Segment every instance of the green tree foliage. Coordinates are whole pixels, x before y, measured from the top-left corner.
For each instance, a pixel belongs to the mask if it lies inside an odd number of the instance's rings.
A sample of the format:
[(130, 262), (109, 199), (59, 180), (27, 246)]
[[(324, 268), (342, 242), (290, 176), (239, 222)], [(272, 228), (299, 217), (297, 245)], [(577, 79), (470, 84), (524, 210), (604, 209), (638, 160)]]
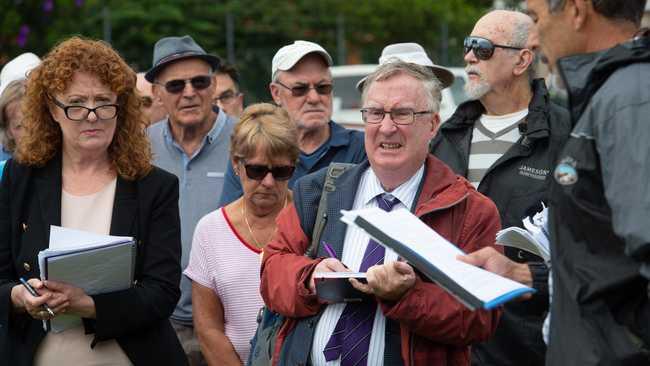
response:
[(233, 21), (234, 60), (242, 75), (243, 86), (248, 102), (270, 99), (266, 88), (270, 78), (271, 58), (278, 48), (297, 39), (311, 40), (320, 43), (329, 51), (335, 60), (344, 59), (348, 62), (376, 63), (382, 48), (388, 43), (401, 42), (417, 42), (424, 46), (435, 61), (451, 65), (462, 65), (462, 38), (471, 31), (473, 24), (493, 2), (486, 0), (374, 0), (370, 1), (330, 0), (294, 0), (282, 1), (260, 0), (185, 0), (0, 0), (0, 65), (21, 53), (28, 51), (43, 55), (56, 43), (74, 34), (95, 38), (110, 37), (110, 42), (137, 71), (144, 71), (151, 66), (153, 46), (158, 39), (165, 36), (189, 34), (204, 48), (225, 58), (227, 54), (226, 19), (229, 15)]

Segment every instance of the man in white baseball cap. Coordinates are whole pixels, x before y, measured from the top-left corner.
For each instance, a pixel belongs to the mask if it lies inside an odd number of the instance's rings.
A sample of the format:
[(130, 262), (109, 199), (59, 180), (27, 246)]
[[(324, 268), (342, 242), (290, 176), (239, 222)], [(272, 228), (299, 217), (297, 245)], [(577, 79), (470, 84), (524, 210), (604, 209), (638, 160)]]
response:
[[(452, 72), (446, 68), (435, 64), (428, 56), (423, 47), (417, 43), (397, 43), (388, 45), (383, 49), (378, 64), (383, 65), (390, 62), (399, 61), (415, 64), (429, 68), (439, 80), (443, 89), (452, 85), (454, 81), (454, 76)], [(366, 76), (358, 82), (356, 86), (359, 91), (362, 91)]]
[[(332, 64), (332, 58), (324, 48), (313, 42), (298, 40), (279, 49), (272, 60), (272, 80), (269, 86), (273, 101), (286, 110), (298, 129), (300, 156), (293, 176), (289, 182), (290, 189), (298, 178), (328, 166), (332, 162), (359, 163), (366, 159), (363, 132), (346, 129), (331, 120), (332, 110), (332, 76), (329, 68)], [(226, 205), (242, 195), (242, 189), (238, 178), (230, 166), (226, 174), (220, 205)]]

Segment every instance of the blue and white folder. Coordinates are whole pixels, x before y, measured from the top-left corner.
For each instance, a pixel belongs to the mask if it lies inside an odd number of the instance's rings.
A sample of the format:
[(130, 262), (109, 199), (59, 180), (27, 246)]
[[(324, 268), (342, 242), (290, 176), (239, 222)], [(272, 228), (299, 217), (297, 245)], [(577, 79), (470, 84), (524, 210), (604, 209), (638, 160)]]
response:
[(387, 212), (377, 208), (349, 211), (342, 210), (342, 221), (349, 225), (355, 225), (368, 233), (368, 235), (384, 246), (391, 249), (431, 280), (443, 288), (471, 310), (480, 309), (492, 309), (508, 301), (529, 293), (534, 293), (535, 290), (519, 283), (458, 260), (456, 256), (466, 254), (425, 224), (408, 210), (403, 208)]

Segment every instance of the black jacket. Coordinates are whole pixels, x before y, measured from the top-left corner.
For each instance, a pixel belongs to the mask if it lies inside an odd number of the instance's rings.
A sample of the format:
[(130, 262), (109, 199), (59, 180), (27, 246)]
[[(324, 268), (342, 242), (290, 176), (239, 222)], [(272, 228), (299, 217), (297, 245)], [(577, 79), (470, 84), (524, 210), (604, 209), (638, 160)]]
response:
[[(551, 102), (542, 78), (532, 82), (533, 97), (528, 107), (529, 112), (524, 122), (518, 125), (523, 137), (489, 168), (478, 187), (478, 191), (492, 199), (498, 208), (503, 228), (522, 225), (522, 219), (542, 210), (541, 201), (547, 202), (549, 177), (559, 150), (568, 137), (570, 130), (568, 111)], [(546, 348), (542, 340), (541, 329), (548, 307), (548, 271), (541, 258), (520, 250), (506, 247), (505, 254), (517, 262), (529, 262), (535, 287), (538, 291), (530, 301), (511, 302), (506, 305), (495, 336), (487, 342), (473, 346), (472, 363), (476, 365), (543, 365)], [(438, 133), (431, 143), (431, 152), (452, 168), (456, 173), (467, 177), (470, 149), (474, 125), (484, 112), (484, 108), (479, 101), (469, 101), (460, 105), (449, 120), (442, 124)]]
[[(176, 177), (156, 167), (148, 175), (136, 181), (127, 181), (118, 177), (110, 231), (111, 235), (134, 236), (137, 240), (136, 283), (131, 289), (93, 296), (96, 307), (96, 320), (84, 319), (85, 331), (95, 333), (95, 342), (114, 338), (134, 365), (186, 365), (187, 360), (168, 318), (172, 312), (180, 295), (179, 284), (181, 272), (180, 263), (181, 248), (178, 203), (178, 182)], [(32, 278), (39, 276), (37, 253), (47, 247), (50, 225), (61, 225), (61, 158), (59, 154), (42, 168), (27, 167), (10, 160), (5, 168), (0, 186), (0, 359), (2, 364), (19, 366), (32, 364), (37, 347), (45, 335), (40, 322), (24, 314), (13, 314), (10, 294), (19, 277)]]
[(550, 223), (553, 271), (553, 294), (548, 365), (650, 365), (650, 304), (648, 298), (648, 272), (640, 272), (650, 265), (650, 99), (650, 39), (646, 37), (599, 52), (569, 57), (559, 60), (558, 67), (568, 88), (571, 117), (575, 127), (560, 155), (551, 190)]

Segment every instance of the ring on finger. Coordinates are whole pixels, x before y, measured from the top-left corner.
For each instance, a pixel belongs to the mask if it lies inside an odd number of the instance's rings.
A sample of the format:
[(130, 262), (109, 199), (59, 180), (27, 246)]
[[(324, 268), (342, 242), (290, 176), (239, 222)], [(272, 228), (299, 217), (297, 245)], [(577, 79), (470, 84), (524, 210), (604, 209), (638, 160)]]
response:
[(37, 312), (38, 317), (43, 318), (47, 318), (49, 314), (48, 312), (44, 310), (41, 310)]

